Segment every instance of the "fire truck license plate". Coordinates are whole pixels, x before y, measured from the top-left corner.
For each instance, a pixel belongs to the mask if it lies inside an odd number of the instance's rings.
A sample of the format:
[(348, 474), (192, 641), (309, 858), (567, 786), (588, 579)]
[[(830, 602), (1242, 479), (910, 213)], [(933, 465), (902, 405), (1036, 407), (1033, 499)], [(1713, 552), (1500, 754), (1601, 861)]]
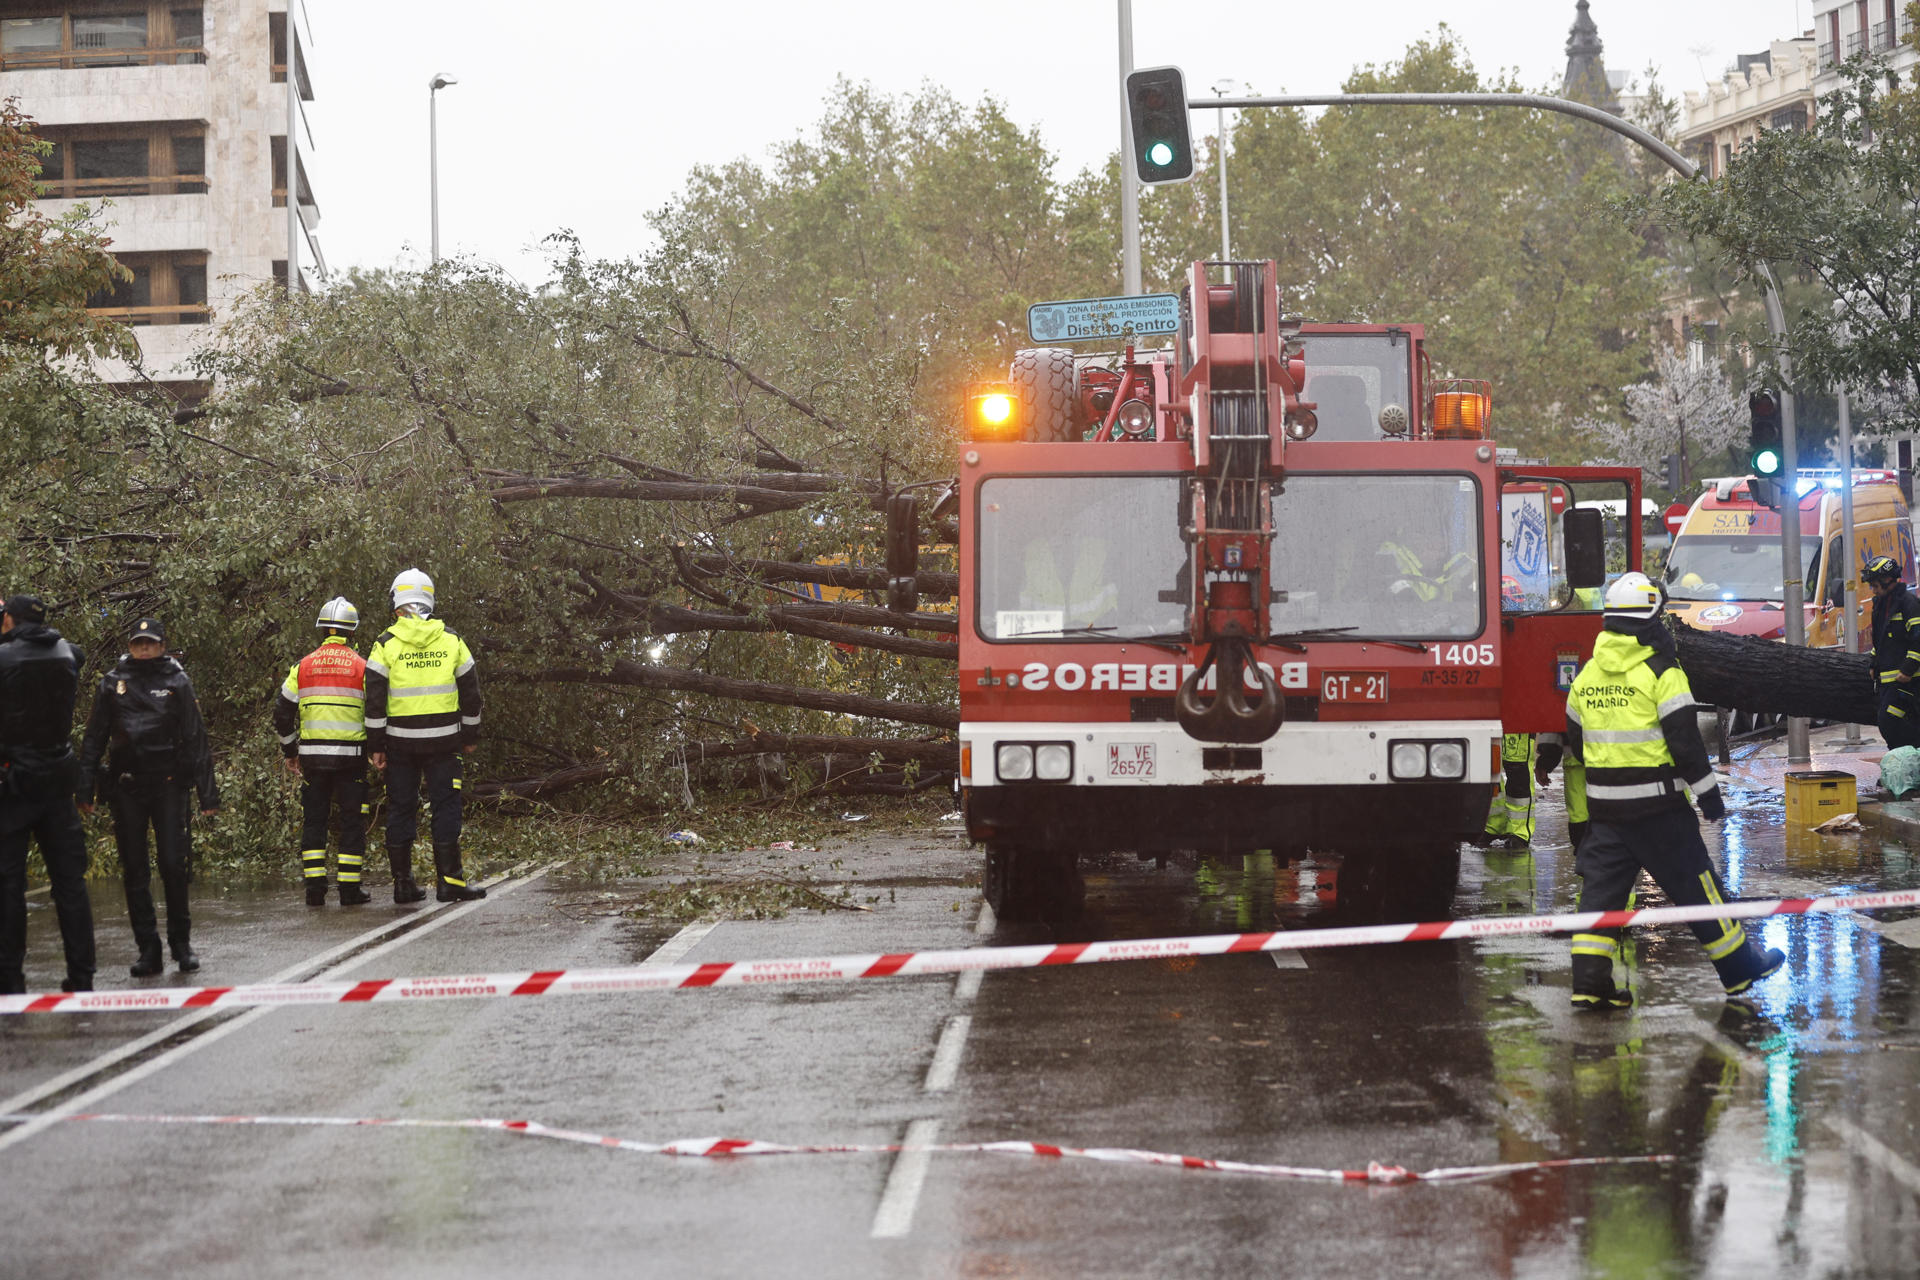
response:
[(1109, 743), (1108, 748), (1108, 776), (1115, 778), (1151, 778), (1156, 776), (1156, 743)]
[(1367, 703), (1388, 701), (1388, 673), (1380, 671), (1327, 671), (1322, 674), (1320, 701), (1332, 703)]

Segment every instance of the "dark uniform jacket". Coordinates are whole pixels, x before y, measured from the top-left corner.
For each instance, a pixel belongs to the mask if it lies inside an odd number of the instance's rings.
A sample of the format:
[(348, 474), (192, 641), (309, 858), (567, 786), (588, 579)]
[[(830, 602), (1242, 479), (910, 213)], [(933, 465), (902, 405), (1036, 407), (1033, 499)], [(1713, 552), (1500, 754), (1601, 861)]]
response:
[(18, 623), (0, 644), (0, 767), (7, 771), (4, 793), (28, 798), (49, 780), (69, 786), (74, 780), (71, 752), (71, 732), (83, 651), (43, 623)]
[(1892, 683), (1898, 673), (1920, 678), (1920, 601), (1904, 583), (1896, 591), (1874, 599), (1872, 617), (1872, 667), (1877, 685)]
[[(207, 734), (190, 678), (178, 662), (169, 657), (139, 660), (124, 655), (100, 681), (82, 743), (80, 800), (90, 804), (97, 790), (105, 793), (118, 778), (148, 782), (168, 779), (197, 790), (202, 810), (219, 807)], [(111, 744), (105, 778), (101, 776), (101, 762)]]

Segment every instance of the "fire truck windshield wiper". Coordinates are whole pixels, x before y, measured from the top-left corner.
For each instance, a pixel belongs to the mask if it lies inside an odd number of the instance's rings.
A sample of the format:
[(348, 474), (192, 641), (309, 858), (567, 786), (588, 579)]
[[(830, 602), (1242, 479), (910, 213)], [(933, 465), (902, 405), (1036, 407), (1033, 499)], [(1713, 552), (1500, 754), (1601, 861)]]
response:
[(1125, 642), (1142, 644), (1185, 655), (1187, 638), (1181, 635), (1169, 634), (1142, 636), (1121, 636), (1115, 634), (1118, 629), (1112, 626), (1082, 626), (1063, 629), (1057, 632), (1047, 631), (1046, 636), (1085, 636), (1090, 635), (1115, 638)]
[(1357, 625), (1341, 627), (1314, 629), (1276, 634), (1268, 638), (1268, 643), (1296, 652), (1306, 652), (1305, 646), (1296, 641), (1341, 637), (1358, 629)]

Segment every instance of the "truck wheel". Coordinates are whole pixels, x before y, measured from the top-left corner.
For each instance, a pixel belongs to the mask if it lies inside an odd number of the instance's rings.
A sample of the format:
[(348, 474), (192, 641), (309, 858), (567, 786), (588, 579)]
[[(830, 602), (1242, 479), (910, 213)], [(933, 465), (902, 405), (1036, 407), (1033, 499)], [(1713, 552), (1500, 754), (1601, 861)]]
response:
[(1056, 348), (1037, 348), (1018, 351), (1011, 365), (1009, 380), (1019, 400), (1020, 439), (1032, 442), (1058, 442), (1079, 440), (1082, 434), (1078, 373), (1071, 350)]
[(1085, 885), (1078, 871), (1076, 855), (1024, 847), (990, 844), (986, 851), (982, 890), (999, 923), (1052, 923), (1077, 919), (1084, 907)]

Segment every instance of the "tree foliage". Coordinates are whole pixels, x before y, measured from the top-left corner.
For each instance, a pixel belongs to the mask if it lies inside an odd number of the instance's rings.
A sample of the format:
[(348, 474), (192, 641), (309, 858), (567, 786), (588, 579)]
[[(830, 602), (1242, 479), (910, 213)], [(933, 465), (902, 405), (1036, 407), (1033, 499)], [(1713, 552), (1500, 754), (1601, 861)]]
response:
[(1859, 58), (1847, 66), (1847, 87), (1822, 100), (1818, 123), (1810, 131), (1767, 130), (1735, 155), (1721, 178), (1665, 186), (1644, 203), (1655, 219), (1710, 243), (1721, 266), (1757, 294), (1759, 271), (1769, 263), (1810, 283), (1810, 294), (1790, 299), (1787, 342), (1798, 382), (1815, 387), (1851, 387), (1903, 405), (1907, 424), (1917, 421), (1913, 390), (1920, 378), (1920, 222), (1913, 213), (1920, 196), (1920, 99), (1911, 88), (1889, 87), (1883, 67)]
[(1724, 367), (1716, 357), (1708, 356), (1697, 366), (1664, 343), (1654, 345), (1652, 378), (1622, 388), (1628, 425), (1598, 418), (1584, 418), (1575, 425), (1589, 439), (1593, 462), (1642, 468), (1648, 487), (1665, 487), (1664, 460), (1670, 453), (1681, 456), (1682, 489), (1690, 492), (1696, 479), (1725, 463), (1728, 449), (1744, 437), (1749, 420), (1746, 408), (1733, 392)]

